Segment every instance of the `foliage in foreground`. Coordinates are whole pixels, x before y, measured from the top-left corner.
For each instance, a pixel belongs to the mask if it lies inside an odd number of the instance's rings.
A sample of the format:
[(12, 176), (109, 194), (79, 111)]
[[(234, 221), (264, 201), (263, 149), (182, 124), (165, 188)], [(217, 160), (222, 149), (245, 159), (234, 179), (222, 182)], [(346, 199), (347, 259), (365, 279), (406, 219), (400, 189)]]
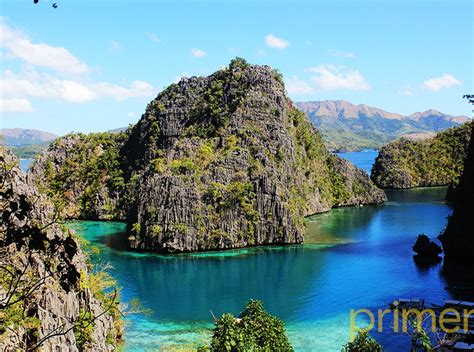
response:
[(251, 300), (237, 319), (231, 314), (227, 313), (222, 315), (215, 323), (216, 325), (210, 347), (200, 348), (201, 351), (209, 350), (214, 351), (255, 351), (264, 350), (293, 351), (287, 337), (283, 321), (269, 314), (264, 310), (262, 302), (257, 300)]
[(343, 346), (342, 352), (383, 352), (383, 349), (379, 343), (375, 339), (371, 338), (368, 332), (364, 330), (360, 330), (354, 340), (350, 342)]

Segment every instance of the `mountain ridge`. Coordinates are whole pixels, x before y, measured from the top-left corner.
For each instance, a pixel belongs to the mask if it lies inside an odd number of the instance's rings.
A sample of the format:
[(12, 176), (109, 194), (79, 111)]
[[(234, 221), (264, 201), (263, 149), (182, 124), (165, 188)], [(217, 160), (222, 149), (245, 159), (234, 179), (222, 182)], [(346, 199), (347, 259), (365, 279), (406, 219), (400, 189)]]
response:
[(296, 107), (305, 112), (313, 123), (322, 133), (327, 147), (334, 151), (355, 151), (372, 148), (379, 149), (384, 145), (397, 139), (404, 135), (417, 133), (438, 132), (448, 128), (457, 126), (471, 119), (466, 116), (455, 116), (432, 109), (407, 115), (391, 112), (364, 104), (353, 104), (344, 100), (325, 100), (321, 101), (295, 102)]
[(24, 147), (26, 146), (43, 144), (51, 141), (59, 137), (52, 133), (45, 131), (33, 129), (13, 128), (0, 128), (0, 134), (4, 139), (4, 143), (6, 146), (19, 147)]

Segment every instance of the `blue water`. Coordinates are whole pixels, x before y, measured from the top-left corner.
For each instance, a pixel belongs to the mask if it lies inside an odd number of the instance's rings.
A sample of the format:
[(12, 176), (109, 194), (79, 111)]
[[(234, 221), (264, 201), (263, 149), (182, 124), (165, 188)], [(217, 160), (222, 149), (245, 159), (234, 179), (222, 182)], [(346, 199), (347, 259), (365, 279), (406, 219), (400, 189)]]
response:
[(20, 168), (24, 171), (27, 172), (29, 168), (34, 160), (35, 159), (20, 159), (19, 164)]
[[(212, 321), (211, 310), (216, 316), (226, 312), (237, 314), (250, 298), (263, 300), (268, 311), (285, 321), (291, 343), (299, 351), (339, 351), (349, 338), (350, 324), (350, 309), (368, 308), (372, 310), (386, 307), (388, 303), (401, 297), (418, 297), (434, 303), (453, 297), (465, 299), (474, 299), (473, 280), (441, 273), (441, 264), (422, 269), (413, 262), (411, 247), (417, 234), (423, 232), (434, 238), (444, 227), (451, 210), (444, 202), (445, 188), (433, 188), (388, 192), (389, 201), (385, 205), (334, 209), (329, 212), (307, 218), (306, 244), (283, 247), (254, 248), (216, 253), (189, 254), (168, 256), (127, 252), (124, 247), (124, 224), (80, 221), (69, 224), (101, 250), (98, 260), (111, 263), (113, 267), (110, 272), (122, 288), (122, 300), (126, 303), (137, 297), (151, 315), (126, 315), (125, 350), (132, 351), (167, 349), (177, 347), (189, 349), (208, 342), (211, 335)], [(409, 339), (407, 335), (384, 332), (373, 334), (388, 351), (408, 350)], [(358, 319), (358, 324), (363, 325), (368, 319)], [(388, 322), (384, 328), (391, 328)]]
[(370, 175), (373, 164), (378, 154), (378, 150), (369, 149), (361, 152), (354, 152), (336, 153), (337, 155), (350, 161), (363, 170), (369, 175)]

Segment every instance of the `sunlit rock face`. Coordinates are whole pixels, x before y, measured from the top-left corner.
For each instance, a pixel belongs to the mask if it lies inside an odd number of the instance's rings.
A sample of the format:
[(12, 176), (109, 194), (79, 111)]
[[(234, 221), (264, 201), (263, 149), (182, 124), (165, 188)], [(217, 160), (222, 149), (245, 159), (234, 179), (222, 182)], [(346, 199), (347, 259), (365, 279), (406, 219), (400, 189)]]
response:
[(329, 153), (325, 147), (320, 136), (303, 113), (296, 109), (287, 97), (280, 75), (268, 66), (254, 66), (234, 61), (230, 66), (206, 77), (184, 79), (168, 88), (149, 104), (142, 118), (132, 130), (123, 148), (133, 195), (128, 218), (129, 244), (131, 248), (164, 252), (180, 252), (225, 249), (267, 244), (290, 244), (303, 242), (304, 216), (329, 210), (332, 206), (355, 205), (383, 202), (385, 194), (373, 185), (365, 173), (348, 162)]

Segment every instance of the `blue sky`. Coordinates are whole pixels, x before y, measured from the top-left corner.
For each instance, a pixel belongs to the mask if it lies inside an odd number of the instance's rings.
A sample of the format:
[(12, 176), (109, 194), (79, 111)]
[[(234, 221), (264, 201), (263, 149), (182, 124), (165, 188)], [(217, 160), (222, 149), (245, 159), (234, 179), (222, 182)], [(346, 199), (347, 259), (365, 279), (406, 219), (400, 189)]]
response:
[(372, 105), (389, 111), (407, 114), (432, 108), (455, 115), (470, 115), (470, 106), (461, 99), (462, 94), (473, 92), (473, 4), (472, 0), (426, 1), (204, 1), (112, 1), (56, 0), (60, 7), (53, 9), (50, 1), (40, 0), (38, 6), (27, 0), (1, 0), (1, 128), (34, 128), (62, 134), (72, 131), (103, 131), (136, 122), (150, 100), (161, 90), (181, 76), (209, 74), (227, 64), (235, 56), (245, 57), (251, 63), (272, 65), (283, 73), (290, 98), (296, 101), (342, 99), (355, 103)]

